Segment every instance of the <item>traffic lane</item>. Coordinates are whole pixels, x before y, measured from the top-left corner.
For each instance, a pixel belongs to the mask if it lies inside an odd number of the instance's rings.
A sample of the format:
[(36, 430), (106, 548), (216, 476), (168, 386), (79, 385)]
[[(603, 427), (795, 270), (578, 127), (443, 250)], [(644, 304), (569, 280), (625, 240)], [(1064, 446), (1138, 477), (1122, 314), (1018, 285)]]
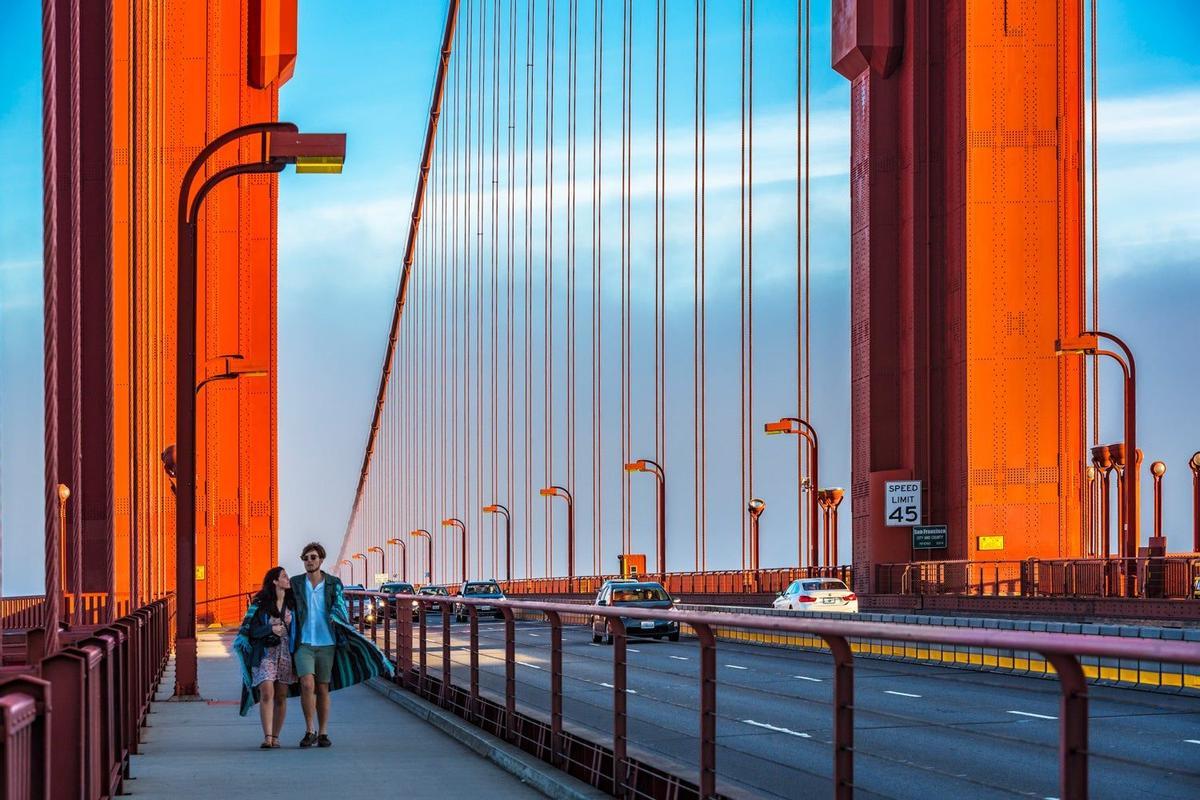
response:
[[(822, 795), (828, 791), (833, 749), (827, 730), (804, 733), (747, 718), (743, 720), (718, 718), (717, 757), (719, 775), (746, 787), (782, 797), (793, 796), (794, 786), (804, 785), (804, 795)], [(696, 768), (698, 757), (696, 702), (687, 708), (642, 691), (639, 697), (630, 697), (628, 730), (631, 746)], [(950, 773), (931, 764), (914, 766), (919, 771), (906, 782), (912, 790), (897, 793), (868, 791), (874, 786), (887, 787), (896, 782), (896, 768), (914, 769), (908, 758), (877, 757), (865, 760), (860, 756), (856, 769), (856, 783), (860, 796), (925, 798), (931, 793), (961, 797), (965, 786), (972, 797), (1011, 797), (1013, 791), (961, 774)], [(564, 716), (568, 723), (575, 723), (603, 733), (602, 742), (609, 739), (612, 689), (594, 681), (580, 689), (579, 680), (564, 674)], [(549, 675), (547, 670), (519, 671), (517, 693), (521, 708), (532, 708), (549, 715)], [(504, 695), (503, 666), (491, 675), (481, 662), (480, 689), (498, 699)], [(466, 682), (468, 666), (454, 665), (455, 682)], [(776, 709), (759, 709), (757, 716), (764, 717)], [(518, 665), (531, 669), (534, 661), (518, 661)], [(820, 720), (828, 720), (828, 707), (821, 712)], [(737, 704), (744, 711), (746, 703)]]
[[(859, 658), (855, 663), (857, 704), (886, 712), (909, 711), (917, 699), (925, 712), (934, 713), (941, 722), (977, 721), (974, 715), (984, 708), (994, 711), (996, 723), (1058, 716), (1059, 684), (1052, 679), (948, 668), (936, 665)], [(832, 661), (827, 654), (721, 642), (718, 646), (718, 676), (722, 685), (769, 686), (774, 691), (807, 698), (827, 698), (832, 677)], [(1124, 722), (1138, 722), (1138, 732), (1170, 740), (1200, 721), (1200, 698), (1116, 687), (1093, 686), (1089, 688), (1092, 716), (1102, 724), (1112, 723), (1114, 734), (1124, 735)], [(631, 639), (627, 651), (631, 668), (650, 666), (687, 678), (697, 677), (698, 655), (695, 640), (677, 643)], [(549, 626), (527, 623), (525, 631), (518, 628), (518, 644), (549, 647)], [(580, 637), (568, 627), (564, 629), (565, 650), (573, 652)], [(491, 630), (481, 629), (481, 639), (503, 636), (503, 627)], [(607, 647), (586, 642), (597, 650)]]
[[(861, 732), (875, 727), (889, 731), (908, 726), (959, 725), (966, 735), (1004, 736), (1015, 740), (1010, 746), (1039, 744), (1057, 756), (1058, 730), (1055, 721), (1058, 699), (1057, 684), (1049, 680), (963, 671), (896, 662), (877, 662), (869, 669), (861, 659), (857, 664), (856, 727)], [(1103, 716), (1094, 726), (1091, 749), (1162, 764), (1151, 768), (1153, 773), (1171, 775), (1173, 770), (1194, 770), (1194, 757), (1187, 748), (1173, 747), (1165, 760), (1146, 737), (1184, 744), (1189, 720), (1195, 720), (1196, 699), (1102, 687), (1092, 708)], [(806, 659), (808, 669), (791, 677), (812, 688), (829, 682), (829, 656), (801, 651), (779, 651), (764, 655), (765, 648), (748, 646), (719, 647), (719, 654), (731, 649), (737, 657), (717, 659), (722, 672), (719, 699), (732, 687), (760, 688), (754, 684), (769, 683), (778, 692), (780, 654), (789, 662)], [(639, 657), (688, 645), (694, 653), (696, 645), (630, 641), (630, 687), (644, 679), (634, 671), (646, 665), (638, 662)], [(881, 688), (873, 693), (864, 677), (879, 681), (881, 686), (897, 687), (896, 678), (924, 680), (932, 685), (900, 684), (901, 688)], [(818, 734), (827, 732), (829, 707), (825, 706), (821, 718), (807, 728)], [(580, 644), (567, 627), (564, 631), (564, 657)], [(989, 708), (980, 709), (980, 691), (987, 695), (1002, 691), (1010, 695), (988, 703)], [(696, 676), (691, 660), (670, 667), (676, 672)], [(692, 691), (684, 697), (659, 698), (677, 704), (695, 703)], [(737, 697), (733, 709), (739, 714), (748, 709), (745, 698)], [(1166, 729), (1150, 732), (1147, 728), (1160, 722)], [(1185, 707), (1181, 710), (1160, 708), (1164, 703)], [(541, 638), (537, 629), (528, 629), (529, 638)], [(881, 741), (879, 752), (884, 755), (889, 741)], [(828, 704), (827, 687), (818, 698)], [(611, 664), (605, 657), (602, 669), (611, 671)], [(773, 727), (788, 728), (781, 724), (765, 722)], [(1136, 702), (1127, 702), (1130, 695), (1139, 697)], [(909, 717), (897, 721), (895, 714)]]
[[(728, 691), (723, 685), (718, 694), (718, 743), (721, 773), (758, 787), (787, 786), (800, 772), (811, 778), (829, 775), (832, 756), (828, 696), (803, 708), (781, 708), (779, 698), (758, 692)], [(915, 797), (930, 792), (962, 792), (965, 784), (971, 786), (972, 796), (982, 796), (993, 790), (1006, 797), (1012, 793), (999, 784), (991, 786), (961, 769), (972, 760), (978, 761), (977, 776), (992, 758), (972, 742), (964, 744), (957, 732), (937, 729), (925, 737), (930, 751), (942, 760), (925, 758), (926, 763), (914, 762), (911, 748), (884, 739), (873, 749), (871, 761), (862, 761), (856, 782), (866, 788), (874, 784), (884, 788), (894, 782), (896, 766), (919, 770)], [(631, 740), (638, 740), (679, 760), (695, 764), (698, 742), (696, 735), (698, 697), (695, 680), (680, 685), (676, 677), (631, 665), (629, 687), (640, 695), (629, 703)], [(577, 688), (580, 682), (605, 687), (605, 694), (611, 699), (611, 663), (590, 658), (573, 663), (568, 656), (573, 643), (564, 630), (564, 694), (577, 696), (590, 690)], [(534, 661), (540, 657), (548, 664), (549, 653), (518, 654), (518, 666), (544, 673), (529, 680), (540, 683), (532, 699), (534, 706), (544, 708), (549, 688), (548, 673)], [(1045, 753), (1026, 743), (1020, 762), (1042, 757), (1052, 785), (1057, 753)], [(599, 706), (603, 699), (582, 709), (594, 727), (597, 710), (609, 717), (611, 713)], [(1012, 782), (1028, 776), (1018, 769), (1006, 777)], [(582, 676), (572, 666), (590, 667), (590, 674)], [(495, 691), (503, 692), (502, 677), (495, 684)], [(497, 665), (501, 677), (503, 663)]]

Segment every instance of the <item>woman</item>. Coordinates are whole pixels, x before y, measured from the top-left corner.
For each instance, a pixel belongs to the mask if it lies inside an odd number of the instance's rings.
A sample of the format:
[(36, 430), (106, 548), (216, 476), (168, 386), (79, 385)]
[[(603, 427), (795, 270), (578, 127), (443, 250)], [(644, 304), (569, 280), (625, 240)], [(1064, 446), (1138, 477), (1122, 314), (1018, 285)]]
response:
[(261, 749), (279, 748), (278, 736), (285, 718), (287, 696), (296, 693), (297, 680), (292, 663), (293, 642), (296, 634), (294, 620), (295, 601), (291, 590), (289, 577), (281, 566), (276, 566), (266, 572), (261, 590), (251, 602), (233, 647), (241, 662), (243, 682), (240, 713), (244, 717), (255, 703), (260, 703), (260, 715), (264, 738)]

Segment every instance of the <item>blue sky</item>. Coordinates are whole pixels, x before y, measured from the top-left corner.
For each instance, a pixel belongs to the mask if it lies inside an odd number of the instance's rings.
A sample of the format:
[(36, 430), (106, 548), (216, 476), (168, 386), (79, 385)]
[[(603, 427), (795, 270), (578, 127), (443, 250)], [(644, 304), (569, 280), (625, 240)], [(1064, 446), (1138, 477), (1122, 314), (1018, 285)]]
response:
[[(317, 536), (332, 545), (340, 540), (356, 481), (388, 325), (443, 16), (442, 3), (301, 0), (300, 51), (295, 78), (281, 92), (281, 115), (308, 130), (347, 130), (350, 150), (344, 174), (335, 178), (286, 175), (280, 181), (280, 495), (282, 549)], [(1139, 356), (1142, 446), (1148, 458), (1168, 461), (1166, 519), (1172, 548), (1183, 549), (1190, 532), (1186, 458), (1200, 446), (1200, 426), (1193, 408), (1200, 386), (1193, 342), (1200, 279), (1200, 208), (1191, 200), (1200, 171), (1200, 58), (1191, 41), (1200, 21), (1200, 6), (1183, 1), (1154, 3), (1101, 2), (1101, 321), (1128, 338)], [(40, 4), (32, 0), (10, 0), (0, 41), (0, 149), (7, 159), (0, 196), (0, 522), (4, 529), (5, 594), (39, 590), (41, 461), (40, 260)], [(814, 334), (823, 356), (814, 361), (814, 378), (825, 390), (813, 400), (825, 445), (822, 483), (848, 485), (848, 389), (847, 84), (829, 69), (827, 3), (814, 2)], [(737, 165), (736, 154), (720, 145), (737, 121), (738, 4), (711, 1), (710, 8), (710, 162), (714, 176)], [(763, 175), (756, 242), (760, 248), (756, 315), (786, 314), (787, 255), (772, 259), (772, 243), (787, 241), (786, 184)], [(778, 104), (794, 89), (789, 68), (761, 73), (757, 105), (763, 162), (788, 168), (788, 108)], [(757, 55), (760, 64), (790, 63), (792, 3), (758, 2)], [(763, 517), (764, 564), (784, 563), (792, 548), (787, 510)], [(764, 498), (790, 497), (786, 483), (770, 477), (787, 460), (770, 441), (759, 445)], [(669, 99), (668, 130), (690, 138), (690, 90)], [(730, 243), (714, 235), (709, 262), (718, 282), (728, 277)], [(1119, 437), (1119, 397), (1106, 395), (1103, 439)], [(642, 26), (644, 75), (652, 75), (653, 11)], [(710, 566), (734, 566), (737, 544), (710, 551)], [(670, 47), (688, 53), (690, 28), (685, 20), (672, 33)], [(608, 35), (619, 35), (620, 4), (609, 3)], [(710, 199), (710, 213), (718, 214), (735, 187)], [(691, 2), (668, 6), (682, 20), (690, 17)], [(789, 356), (762, 348), (763, 365)], [(689, 309), (672, 306), (670, 319), (690, 319)], [(653, 120), (651, 103), (641, 103), (643, 127)], [(690, 218), (690, 206), (673, 204), (671, 214)], [(690, 157), (677, 171), (690, 182)], [(709, 323), (720, 329), (734, 309)], [(848, 524), (843, 525), (843, 553), (848, 552)]]

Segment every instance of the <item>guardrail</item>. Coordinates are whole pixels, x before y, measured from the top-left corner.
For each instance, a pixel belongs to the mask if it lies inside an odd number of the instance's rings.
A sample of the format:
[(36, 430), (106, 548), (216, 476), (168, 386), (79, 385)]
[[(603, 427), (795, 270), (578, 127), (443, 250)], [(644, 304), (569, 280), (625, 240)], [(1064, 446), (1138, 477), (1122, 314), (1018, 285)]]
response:
[[(783, 591), (793, 580), (821, 577), (839, 578), (852, 585), (853, 573), (851, 565), (828, 567), (799, 567), (756, 570), (733, 570), (701, 572), (645, 573), (635, 576), (637, 580), (658, 581), (671, 594), (705, 595), (722, 594), (764, 593)], [(595, 594), (606, 580), (622, 579), (621, 575), (610, 575), (516, 579), (500, 582), (507, 595), (519, 595)]]
[(1042, 559), (973, 561), (963, 560), (875, 564), (873, 592), (881, 594), (1058, 597), (1152, 598), (1178, 599), (1200, 597), (1196, 583), (1200, 578), (1200, 556), (1151, 556), (1134, 558), (1089, 559)]
[[(78, 628), (60, 633), (61, 649), (50, 656), (33, 658), (23, 670), (5, 669), (0, 675), (9, 676), (0, 682), (0, 734), (4, 737), (0, 762), (0, 796), (8, 800), (25, 800), (71, 798), (89, 800), (120, 795), (128, 772), (130, 755), (137, 753), (141, 729), (171, 649), (174, 598), (168, 597), (152, 602), (104, 626)], [(45, 635), (39, 628), (28, 632), (29, 653), (40, 654)]]
[[(1060, 799), (1088, 797), (1088, 694), (1079, 656), (1200, 664), (1200, 643), (1114, 638), (1091, 635), (929, 627), (912, 625), (669, 610), (600, 607), (550, 602), (479, 600), (457, 597), (452, 602), (467, 609), (469, 620), (469, 685), (465, 688), (452, 684), (450, 613), (441, 614), (441, 678), (429, 674), (428, 608), (439, 601), (427, 596), (385, 595), (375, 592), (347, 592), (353, 617), (378, 643), (382, 626), (382, 647), (398, 663), (395, 680), (407, 689), (430, 699), (615, 796), (660, 797), (668, 787), (676, 797), (716, 797), (716, 627), (733, 627), (782, 635), (808, 635), (823, 639), (833, 658), (833, 793), (836, 798), (851, 798), (854, 790), (854, 662), (850, 640), (867, 639), (1036, 652), (1052, 665), (1060, 683), (1059, 771)], [(699, 769), (693, 782), (629, 755), (626, 620), (661, 620), (665, 614), (694, 630), (699, 649)], [(605, 618), (612, 637), (612, 741), (608, 748), (563, 731), (562, 630), (565, 614)], [(550, 625), (550, 712), (548, 725), (516, 706), (515, 614), (542, 613)], [(504, 620), (504, 704), (482, 697), (479, 685), (480, 650), (477, 605), (499, 609)], [(381, 613), (365, 614), (369, 602)], [(412, 619), (414, 609), (418, 618), (415, 640)]]

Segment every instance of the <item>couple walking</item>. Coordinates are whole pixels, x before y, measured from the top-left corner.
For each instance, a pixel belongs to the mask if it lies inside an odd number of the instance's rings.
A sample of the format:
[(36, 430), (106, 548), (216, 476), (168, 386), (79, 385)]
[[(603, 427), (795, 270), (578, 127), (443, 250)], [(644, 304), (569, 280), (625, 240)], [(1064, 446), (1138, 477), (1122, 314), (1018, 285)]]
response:
[(321, 544), (314, 542), (305, 546), (301, 554), (305, 574), (290, 578), (280, 565), (267, 571), (261, 590), (251, 602), (233, 646), (242, 666), (241, 716), (245, 716), (257, 702), (264, 734), (261, 749), (276, 748), (286, 712), (286, 698), (299, 695), (307, 731), (299, 744), (300, 748), (332, 746), (327, 730), (330, 707), (330, 692), (385, 674), (390, 675), (394, 669), (383, 654), (351, 625), (341, 580), (320, 569), (327, 554)]

